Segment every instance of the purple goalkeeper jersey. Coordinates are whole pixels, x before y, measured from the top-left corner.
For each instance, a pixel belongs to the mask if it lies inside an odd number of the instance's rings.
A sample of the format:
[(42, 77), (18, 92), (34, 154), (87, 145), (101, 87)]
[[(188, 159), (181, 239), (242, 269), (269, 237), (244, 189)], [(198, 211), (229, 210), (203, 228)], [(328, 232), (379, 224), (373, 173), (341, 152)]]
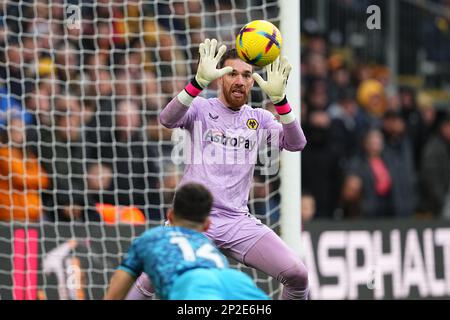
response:
[(217, 98), (206, 99), (201, 97), (195, 98), (189, 108), (178, 101), (178, 97), (174, 97), (160, 114), (160, 120), (163, 125), (169, 128), (183, 128), (188, 131), (190, 140), (185, 150), (186, 160), (185, 172), (180, 185), (192, 182), (197, 182), (208, 188), (214, 197), (211, 215), (213, 219), (219, 214), (228, 219), (247, 214), (249, 210), (247, 205), (250, 189), (252, 184), (255, 165), (258, 158), (258, 151), (267, 141), (276, 146), (278, 151), (284, 149), (292, 151), (301, 151), (307, 142), (298, 121), (287, 124), (280, 124), (269, 111), (262, 109), (256, 109), (244, 104), (239, 111), (234, 111), (227, 107)]

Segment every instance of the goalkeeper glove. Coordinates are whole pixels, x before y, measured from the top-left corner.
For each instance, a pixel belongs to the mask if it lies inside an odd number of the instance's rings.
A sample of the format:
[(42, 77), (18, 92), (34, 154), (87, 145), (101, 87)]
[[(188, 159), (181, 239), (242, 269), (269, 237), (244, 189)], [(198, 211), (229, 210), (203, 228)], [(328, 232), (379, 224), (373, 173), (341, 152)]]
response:
[(180, 102), (187, 106), (190, 105), (195, 97), (214, 80), (228, 73), (232, 72), (232, 67), (228, 66), (221, 69), (217, 69), (217, 65), (226, 50), (226, 46), (222, 44), (216, 55), (217, 39), (206, 39), (199, 47), (200, 59), (196, 75), (192, 81), (177, 95)]
[(216, 55), (215, 53), (217, 45), (217, 39), (206, 39), (199, 47), (200, 59), (195, 79), (200, 86), (204, 89), (208, 86), (210, 82), (228, 73), (232, 72), (232, 67), (225, 67), (221, 69), (217, 69), (216, 67), (226, 50), (226, 46), (224, 45), (221, 46)]
[(281, 115), (288, 114), (291, 110), (286, 98), (285, 90), (289, 74), (292, 68), (286, 57), (282, 57), (280, 60), (279, 56), (273, 63), (265, 67), (267, 74), (267, 81), (263, 80), (261, 76), (257, 73), (253, 73), (252, 77), (258, 84), (265, 93), (269, 96), (270, 100), (274, 103), (276, 111)]

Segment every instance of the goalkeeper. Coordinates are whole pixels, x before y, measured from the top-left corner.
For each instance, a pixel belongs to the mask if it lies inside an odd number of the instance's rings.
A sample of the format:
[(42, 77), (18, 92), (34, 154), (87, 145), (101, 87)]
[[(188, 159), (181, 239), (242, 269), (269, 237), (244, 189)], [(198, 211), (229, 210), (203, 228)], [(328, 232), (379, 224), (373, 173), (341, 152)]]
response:
[[(216, 54), (217, 40), (206, 39), (199, 47), (200, 59), (196, 76), (180, 93), (169, 102), (160, 115), (160, 122), (167, 128), (183, 128), (189, 131), (191, 138), (190, 150), (200, 150), (203, 159), (195, 159), (186, 165), (184, 176), (180, 185), (192, 182), (200, 183), (206, 186), (215, 197), (211, 213), (211, 226), (204, 234), (212, 240), (225, 254), (246, 265), (257, 269), (280, 281), (284, 286), (281, 299), (306, 299), (308, 295), (308, 277), (306, 268), (299, 258), (280, 238), (276, 233), (249, 213), (247, 203), (252, 182), (254, 169), (254, 163), (250, 161), (236, 164), (217, 164), (217, 155), (231, 152), (245, 152), (246, 159), (253, 159), (256, 155), (258, 143), (258, 134), (264, 131), (269, 132), (267, 140), (273, 143), (278, 141), (279, 150), (301, 151), (307, 143), (304, 134), (285, 96), (286, 83), (292, 67), (285, 57), (279, 58), (266, 67), (267, 82), (254, 72), (252, 66), (238, 58), (235, 49), (227, 50), (223, 44)], [(281, 125), (268, 110), (254, 109), (246, 103), (255, 80), (271, 100), (280, 116)], [(141, 294), (152, 290), (148, 279), (143, 275), (129, 294), (128, 299), (144, 298)], [(218, 97), (207, 99), (198, 96), (210, 83), (217, 79), (220, 92)], [(216, 152), (213, 160), (211, 149)], [(274, 133), (279, 136), (274, 140)]]

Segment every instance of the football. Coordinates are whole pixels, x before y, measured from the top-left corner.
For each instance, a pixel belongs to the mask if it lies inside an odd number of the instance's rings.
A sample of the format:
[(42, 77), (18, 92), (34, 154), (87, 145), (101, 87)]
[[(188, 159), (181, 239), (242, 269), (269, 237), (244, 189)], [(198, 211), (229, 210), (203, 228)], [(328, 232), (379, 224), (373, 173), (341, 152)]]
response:
[(241, 28), (236, 38), (236, 49), (240, 58), (247, 63), (261, 67), (271, 63), (279, 56), (282, 44), (282, 37), (278, 28), (270, 22), (265, 20), (255, 20), (246, 24), (245, 26)]

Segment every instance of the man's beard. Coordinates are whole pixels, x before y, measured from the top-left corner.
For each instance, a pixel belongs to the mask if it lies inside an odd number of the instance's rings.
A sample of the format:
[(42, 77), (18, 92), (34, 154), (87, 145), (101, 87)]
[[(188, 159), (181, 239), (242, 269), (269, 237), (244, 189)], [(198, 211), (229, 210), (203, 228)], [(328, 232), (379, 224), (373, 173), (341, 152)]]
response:
[(228, 93), (228, 95), (224, 95), (225, 99), (231, 108), (235, 110), (239, 110), (248, 100), (248, 93), (245, 92), (245, 90), (240, 90), (242, 96), (241, 98), (237, 98), (233, 97), (233, 91), (237, 90), (235, 89), (237, 88), (231, 88)]

